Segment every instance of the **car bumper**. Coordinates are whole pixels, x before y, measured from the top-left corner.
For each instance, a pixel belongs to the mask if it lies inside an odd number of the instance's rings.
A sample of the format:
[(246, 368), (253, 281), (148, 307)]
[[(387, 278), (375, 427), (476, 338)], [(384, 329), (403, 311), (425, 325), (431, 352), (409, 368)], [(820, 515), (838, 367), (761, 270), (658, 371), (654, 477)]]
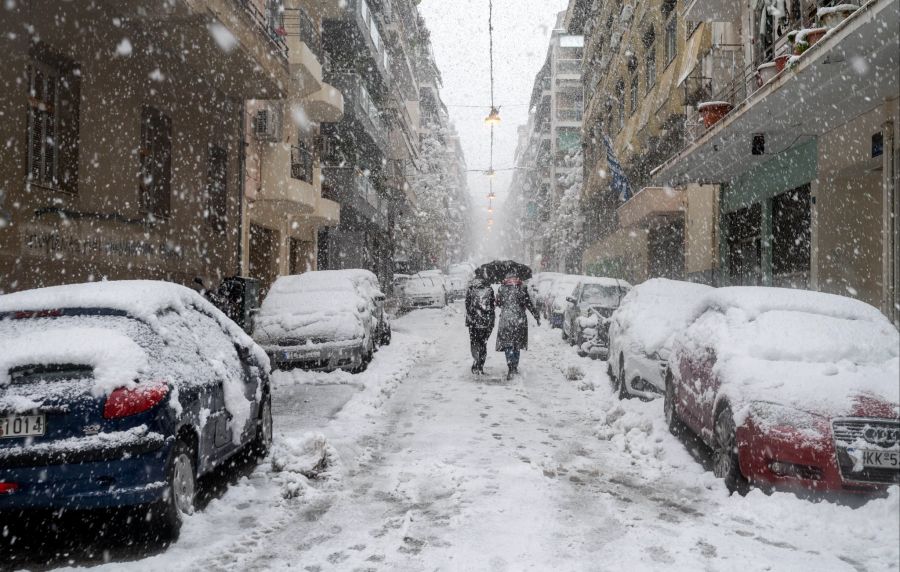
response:
[(166, 487), (166, 468), (171, 442), (158, 435), (123, 446), (107, 447), (70, 452), (65, 458), (58, 455), (19, 455), (9, 456), (0, 462), (0, 482), (17, 484), (17, 488), (12, 493), (0, 494), (0, 510), (43, 508), (85, 509), (123, 507), (150, 503), (160, 500)]
[(737, 430), (740, 467), (743, 475), (752, 482), (766, 484), (785, 490), (805, 490), (859, 494), (871, 494), (884, 491), (890, 484), (859, 481), (843, 477), (838, 465), (835, 447), (830, 435), (814, 439), (799, 437), (797, 433), (789, 432), (764, 431), (757, 427), (751, 419)]
[(311, 371), (330, 371), (341, 368), (360, 366), (362, 362), (364, 351), (364, 345), (361, 341), (353, 344), (334, 346), (322, 346), (314, 348), (300, 347), (291, 347), (267, 348), (266, 350), (274, 369), (288, 369), (299, 368)]
[(444, 298), (427, 297), (425, 298), (409, 298), (402, 300), (401, 307), (408, 309), (429, 308), (442, 307), (446, 304)]

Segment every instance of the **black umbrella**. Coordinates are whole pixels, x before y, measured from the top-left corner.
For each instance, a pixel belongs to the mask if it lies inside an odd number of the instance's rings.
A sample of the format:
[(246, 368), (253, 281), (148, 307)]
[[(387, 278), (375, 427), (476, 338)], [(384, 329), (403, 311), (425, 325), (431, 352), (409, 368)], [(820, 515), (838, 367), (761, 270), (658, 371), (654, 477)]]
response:
[(510, 260), (501, 261), (497, 260), (485, 264), (476, 269), (475, 275), (484, 279), (492, 283), (502, 282), (510, 272), (514, 273), (520, 280), (529, 280), (532, 276), (532, 269), (526, 265)]

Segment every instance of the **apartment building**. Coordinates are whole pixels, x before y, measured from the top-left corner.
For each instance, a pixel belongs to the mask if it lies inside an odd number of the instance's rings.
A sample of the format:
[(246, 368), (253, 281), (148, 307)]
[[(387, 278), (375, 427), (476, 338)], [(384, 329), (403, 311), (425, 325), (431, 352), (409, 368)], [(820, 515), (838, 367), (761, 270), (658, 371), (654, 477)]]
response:
[(557, 14), (556, 25), (552, 33), (544, 65), (536, 75), (530, 102), (531, 111), (528, 124), (521, 130), (516, 155), (516, 170), (512, 182), (507, 207), (518, 205), (516, 213), (509, 220), (515, 225), (522, 223), (521, 236), (525, 251), (522, 255), (535, 267), (547, 271), (575, 271), (580, 264), (580, 251), (577, 243), (557, 241), (546, 231), (559, 206), (565, 180), (577, 167), (574, 158), (582, 149), (582, 123), (584, 107), (584, 94), (582, 84), (582, 66), (584, 38), (580, 31), (584, 20), (571, 17), (571, 11), (563, 11)]
[[(900, 4), (887, 0), (873, 0), (839, 8), (819, 10), (835, 3), (793, 2), (784, 13), (765, 11), (751, 1), (694, 0), (681, 7), (684, 21), (703, 21), (722, 31), (701, 53), (691, 77), (705, 88), (705, 101), (721, 102), (719, 115), (693, 125), (684, 145), (652, 173), (653, 184), (676, 187), (700, 183), (714, 187), (717, 201), (714, 229), (718, 237), (716, 282), (720, 284), (757, 284), (809, 288), (860, 298), (879, 307), (896, 322), (898, 318), (898, 205), (897, 184), (900, 126), (900, 105), (897, 58), (900, 48)], [(790, 60), (791, 43), (801, 43), (791, 31), (821, 28), (814, 39), (808, 36)]]
[(2, 12), (4, 57), (0, 67), (0, 136), (6, 144), (0, 158), (0, 177), (6, 222), (0, 230), (0, 290), (15, 290), (64, 282), (141, 277), (189, 283), (199, 276), (211, 283), (242, 270), (242, 183), (245, 100), (285, 96), (292, 79), (287, 42), (275, 32), (264, 6), (248, 1), (227, 0), (147, 2), (53, 2), (36, 0), (6, 5)]

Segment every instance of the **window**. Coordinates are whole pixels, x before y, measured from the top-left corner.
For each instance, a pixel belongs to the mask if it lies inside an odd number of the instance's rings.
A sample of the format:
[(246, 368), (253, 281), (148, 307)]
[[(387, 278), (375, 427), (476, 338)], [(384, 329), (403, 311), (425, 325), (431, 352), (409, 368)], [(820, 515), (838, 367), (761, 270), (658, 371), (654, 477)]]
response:
[(28, 67), (28, 90), (27, 94), (28, 108), (27, 133), (28, 155), (28, 181), (32, 184), (73, 193), (77, 192), (80, 82), (80, 71), (72, 64), (48, 55), (31, 61)]
[(206, 207), (209, 221), (215, 230), (222, 232), (226, 229), (227, 215), (227, 150), (219, 146), (210, 145), (208, 154), (206, 194)]
[(291, 154), (291, 178), (313, 184), (314, 164), (314, 154), (309, 144), (302, 139), (298, 139), (298, 144), (292, 147)]
[(639, 78), (638, 74), (636, 72), (632, 77), (631, 83), (630, 104), (630, 113), (634, 114), (638, 105)]
[(648, 93), (655, 83), (656, 75), (656, 56), (655, 31), (653, 27), (649, 27), (644, 34), (642, 40), (645, 50), (645, 60), (646, 88)]
[(144, 105), (142, 116), (140, 152), (141, 171), (140, 186), (140, 204), (143, 211), (152, 215), (164, 217), (170, 215), (171, 190), (171, 168), (172, 158), (171, 118), (158, 109)]
[(616, 96), (618, 107), (618, 129), (620, 130), (624, 127), (625, 109), (625, 95), (624, 93), (625, 89), (623, 80), (619, 80), (616, 85)]
[(677, 14), (673, 12), (665, 27), (665, 44), (666, 66), (673, 61), (677, 54)]

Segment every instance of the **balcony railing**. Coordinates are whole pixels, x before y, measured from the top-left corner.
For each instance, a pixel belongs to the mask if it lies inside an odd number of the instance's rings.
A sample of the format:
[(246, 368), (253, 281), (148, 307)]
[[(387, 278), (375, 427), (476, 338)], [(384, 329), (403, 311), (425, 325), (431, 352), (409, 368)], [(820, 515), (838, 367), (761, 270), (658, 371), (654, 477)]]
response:
[(253, 24), (267, 40), (275, 52), (283, 58), (287, 60), (288, 52), (288, 48), (283, 36), (279, 34), (283, 32), (283, 27), (281, 15), (271, 10), (264, 10), (253, 0), (233, 0), (242, 8)]
[[(734, 76), (717, 91), (705, 101), (716, 101), (727, 102), (735, 108), (749, 97), (759, 88), (756, 64), (751, 64), (746, 67), (737, 71)], [(707, 128), (699, 121), (687, 126), (688, 130), (687, 145), (701, 137)], [(711, 92), (714, 87), (710, 84), (709, 88)], [(704, 102), (699, 100), (697, 104)]]
[(305, 43), (321, 63), (323, 57), (322, 48), (321, 32), (318, 26), (303, 8), (297, 8), (295, 9), (285, 9), (283, 16), (283, 30), (286, 35), (299, 37)]
[(374, 181), (362, 171), (353, 167), (325, 167), (323, 170), (329, 191), (323, 194), (328, 198), (355, 209), (364, 217), (382, 228), (387, 229), (389, 206), (389, 201), (379, 193)]
[(582, 72), (582, 60), (578, 59), (571, 59), (565, 60), (561, 59), (556, 62), (556, 74), (575, 75), (580, 75)]
[(582, 121), (583, 117), (583, 111), (580, 109), (557, 109), (556, 115), (558, 120), (563, 121)]
[(291, 147), (291, 178), (303, 181), (310, 184), (314, 183), (314, 171), (315, 157), (313, 152), (309, 150), (306, 146), (302, 145), (295, 145)]
[(362, 80), (357, 73), (334, 73), (329, 79), (342, 93), (345, 99), (345, 105), (350, 99), (351, 108), (361, 122), (365, 124), (371, 132), (373, 138), (383, 147), (386, 141), (388, 132), (379, 110), (372, 99)]

